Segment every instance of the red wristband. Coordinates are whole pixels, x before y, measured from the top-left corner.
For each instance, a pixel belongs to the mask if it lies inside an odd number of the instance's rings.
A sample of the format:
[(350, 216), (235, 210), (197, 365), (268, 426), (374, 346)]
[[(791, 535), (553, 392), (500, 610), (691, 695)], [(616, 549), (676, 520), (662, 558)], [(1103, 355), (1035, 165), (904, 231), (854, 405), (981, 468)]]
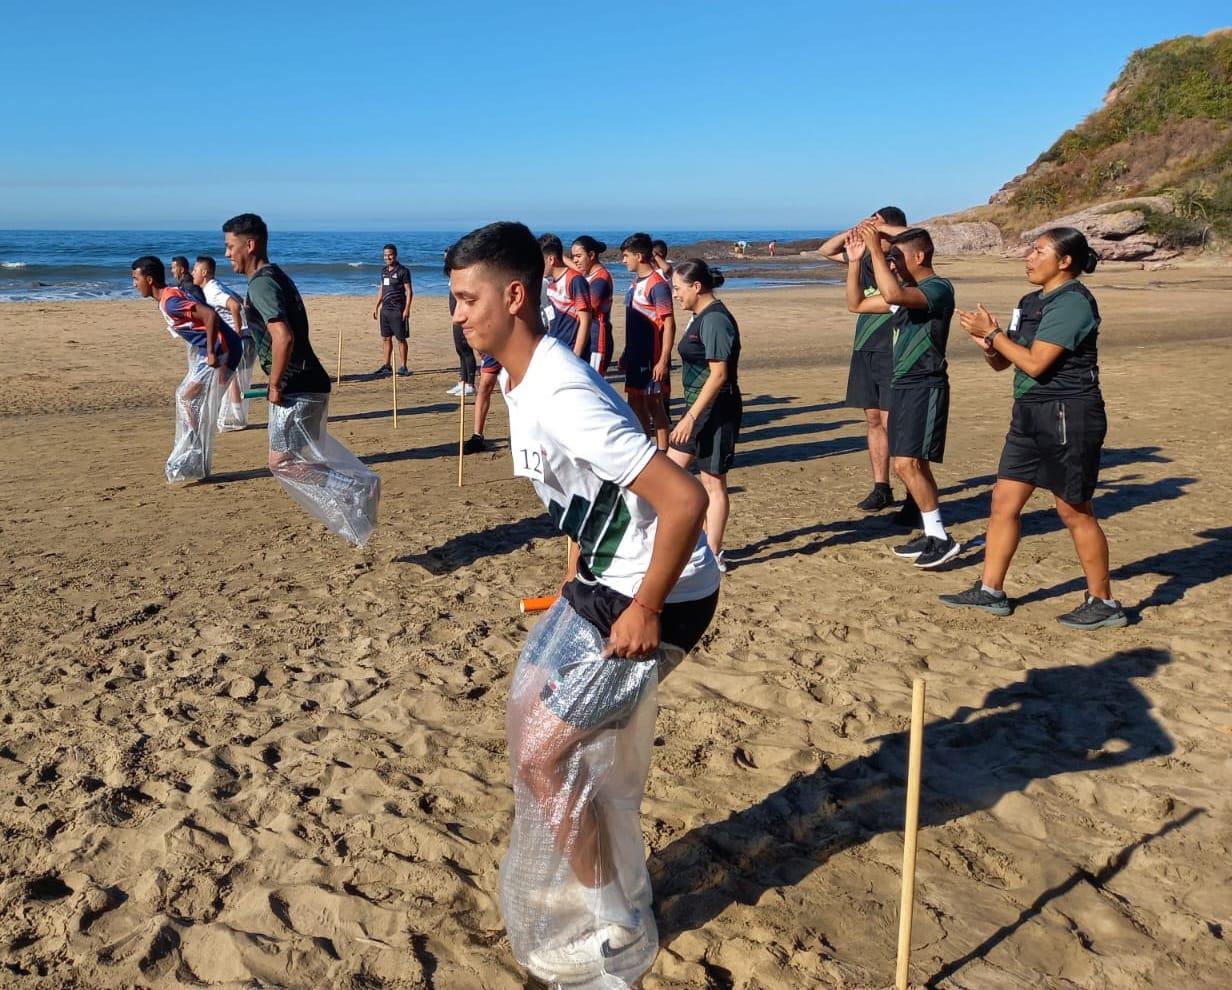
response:
[(648, 605), (637, 597), (637, 595), (633, 595), (632, 602), (649, 611), (657, 615), (662, 615), (662, 608), (654, 608)]

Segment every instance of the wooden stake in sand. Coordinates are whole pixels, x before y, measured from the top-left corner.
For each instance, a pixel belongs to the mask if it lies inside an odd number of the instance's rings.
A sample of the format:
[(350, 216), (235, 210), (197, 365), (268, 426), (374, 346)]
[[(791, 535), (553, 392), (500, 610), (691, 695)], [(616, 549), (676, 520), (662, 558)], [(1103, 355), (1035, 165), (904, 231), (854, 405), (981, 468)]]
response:
[(465, 384), (460, 388), (459, 398), (460, 402), (459, 411), (459, 436), (458, 459), (458, 488), (463, 487), (463, 475), (465, 432), (465, 401), (466, 395)]
[(904, 837), (904, 847), (897, 962), (895, 990), (907, 990), (914, 897), (915, 876), (925, 697), (925, 681), (916, 677), (912, 687), (912, 711), (910, 733)]
[(557, 600), (557, 594), (548, 596), (525, 598), (521, 599), (520, 604), (520, 609), (523, 614), (529, 614), (541, 612), (548, 610)]
[(393, 429), (396, 430), (398, 423), (398, 413), (397, 382), (398, 374), (395, 370), (391, 375), (393, 394)]
[(336, 380), (337, 384), (341, 384), (342, 351), (343, 339), (343, 331), (340, 325), (338, 336), (338, 342)]

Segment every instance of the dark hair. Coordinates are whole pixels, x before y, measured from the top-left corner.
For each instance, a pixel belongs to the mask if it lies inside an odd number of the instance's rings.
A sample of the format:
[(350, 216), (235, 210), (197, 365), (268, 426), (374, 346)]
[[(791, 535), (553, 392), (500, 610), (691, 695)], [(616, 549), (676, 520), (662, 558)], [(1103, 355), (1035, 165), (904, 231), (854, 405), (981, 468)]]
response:
[(1084, 234), (1074, 227), (1056, 227), (1044, 231), (1042, 235), (1050, 240), (1059, 259), (1068, 256), (1072, 261), (1066, 270), (1076, 277), (1080, 274), (1093, 272), (1100, 258), (1090, 246)]
[(216, 271), (216, 261), (213, 257), (203, 255), (196, 258), (197, 263), (202, 265), (210, 276), (214, 275)]
[(599, 256), (607, 250), (607, 245), (603, 242), (596, 239), (588, 235), (581, 235), (571, 243), (575, 246), (580, 246), (587, 252)]
[(661, 239), (656, 239), (652, 241), (652, 252), (656, 249), (662, 249), (662, 254), (666, 257), (668, 249), (666, 242)]
[(511, 277), (522, 284), (534, 310), (537, 314), (543, 277), (543, 255), (538, 242), (530, 230), (521, 222), (499, 221), (474, 230), (462, 237), (447, 250), (445, 257), (444, 269), (447, 276), (454, 271), (482, 264), (488, 266), (504, 276)]
[(880, 216), (885, 223), (896, 226), (907, 226), (907, 221), (906, 216), (903, 210), (894, 206), (885, 206), (876, 211), (876, 214)]
[(186, 270), (190, 268), (187, 258), (184, 256), (174, 256), (172, 259), (172, 264), (173, 266), (178, 264)]
[(550, 233), (541, 235), (537, 240), (541, 250), (541, 255), (557, 259), (563, 259), (563, 245), (561, 240), (557, 235)]
[(155, 256), (147, 255), (138, 258), (132, 262), (131, 270), (140, 272), (145, 276), (152, 279), (157, 285), (166, 285), (165, 266), (161, 259)]
[(906, 245), (911, 245), (914, 250), (922, 251), (924, 255), (924, 265), (931, 265), (934, 249), (932, 238), (926, 228), (912, 227), (891, 238), (891, 244), (899, 246)]
[(250, 237), (264, 246), (268, 240), (268, 229), (261, 216), (251, 213), (244, 213), (231, 218), (222, 225), (222, 231), (242, 237)]
[(725, 277), (719, 269), (710, 267), (705, 261), (699, 258), (689, 258), (675, 265), (673, 272), (682, 282), (690, 284), (699, 283), (704, 291), (711, 292), (725, 283)]
[(398, 250), (395, 244), (391, 243), (384, 244), (382, 249), (383, 251), (387, 250), (392, 252), (396, 257), (398, 254)]
[(630, 235), (624, 239), (620, 246), (620, 250), (642, 255), (648, 263), (653, 255), (653, 245), (650, 237), (647, 233), (639, 232)]

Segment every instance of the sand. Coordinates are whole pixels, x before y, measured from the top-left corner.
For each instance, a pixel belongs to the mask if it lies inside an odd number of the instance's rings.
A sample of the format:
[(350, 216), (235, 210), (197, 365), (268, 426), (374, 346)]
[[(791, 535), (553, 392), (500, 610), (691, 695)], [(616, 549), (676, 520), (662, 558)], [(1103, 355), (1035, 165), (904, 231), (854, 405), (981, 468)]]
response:
[[(555, 587), (564, 549), (503, 450), (467, 459), (466, 488), (456, 488), (457, 401), (444, 394), (455, 367), (443, 298), (414, 301), (411, 380), (400, 382), (399, 429), (391, 429), (390, 382), (345, 381), (335, 395), (332, 429), (383, 476), (382, 524), (366, 549), (357, 552), (306, 518), (267, 475), (263, 425), (219, 439), (212, 481), (172, 490), (161, 473), (173, 430), (170, 398), (184, 362), (148, 301), (0, 306), (0, 514), (5, 560), (0, 589), (0, 985), (16, 987), (518, 988), (527, 984), (509, 954), (493, 893), (512, 806), (503, 736), (504, 694), (527, 627), (516, 599)], [(892, 982), (901, 850), (902, 781), (911, 678), (925, 676), (929, 692), (913, 979), (949, 987), (1226, 987), (1232, 902), (1230, 653), (1232, 269), (1210, 265), (1155, 272), (1109, 267), (1089, 279), (1105, 315), (1100, 347), (1111, 428), (1097, 505), (1110, 539), (1114, 588), (1135, 617), (1128, 629), (1067, 633), (1052, 618), (1076, 604), (1082, 583), (1070, 543), (1043, 495), (1031, 502), (1008, 588), (1021, 604), (1008, 620), (947, 610), (935, 599), (979, 575), (978, 548), (941, 573), (920, 573), (888, 552), (899, 533), (851, 508), (870, 484), (859, 414), (841, 407), (851, 329), (837, 286), (727, 295), (743, 329), (746, 415), (727, 542), (732, 563), (717, 617), (701, 648), (665, 685), (643, 821), (664, 944), (646, 989), (878, 987)], [(1009, 406), (1009, 378), (992, 376), (957, 329), (951, 342), (953, 403), (947, 461), (938, 471), (948, 518), (963, 542), (980, 535)], [(311, 298), (315, 345), (332, 371), (340, 326), (348, 375), (372, 370), (380, 356), (367, 298)], [(946, 265), (966, 306), (980, 299), (1004, 315), (1026, 287), (1018, 263), (987, 258)], [(505, 436), (505, 411), (497, 399), (489, 434)]]

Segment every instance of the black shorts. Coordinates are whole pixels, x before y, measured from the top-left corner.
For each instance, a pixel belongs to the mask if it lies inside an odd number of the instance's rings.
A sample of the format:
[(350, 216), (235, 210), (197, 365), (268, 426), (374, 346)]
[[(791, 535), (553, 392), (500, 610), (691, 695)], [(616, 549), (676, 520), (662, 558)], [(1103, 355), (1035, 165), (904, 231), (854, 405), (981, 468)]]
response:
[(1030, 402), (1016, 401), (997, 472), (998, 478), (1022, 482), (1046, 489), (1067, 503), (1081, 504), (1092, 499), (1097, 482), (1102, 448), (1107, 430), (1107, 422), (1102, 395), (1077, 398)]
[(915, 458), (932, 462), (942, 463), (946, 438), (950, 393), (949, 384), (896, 386), (891, 389), (888, 428), (889, 454), (893, 457)]
[(738, 439), (742, 416), (742, 398), (739, 393), (721, 392), (695, 425), (691, 439), (684, 444), (670, 443), (671, 448), (696, 457), (699, 469), (709, 475), (720, 476), (727, 474), (734, 462), (735, 445)]
[(852, 354), (845, 400), (845, 405), (852, 408), (889, 410), (893, 359), (892, 352), (888, 350), (857, 350)]
[(405, 341), (409, 336), (409, 320), (403, 318), (400, 310), (393, 310), (381, 309), (379, 317), (380, 333), (383, 338), (393, 337)]

